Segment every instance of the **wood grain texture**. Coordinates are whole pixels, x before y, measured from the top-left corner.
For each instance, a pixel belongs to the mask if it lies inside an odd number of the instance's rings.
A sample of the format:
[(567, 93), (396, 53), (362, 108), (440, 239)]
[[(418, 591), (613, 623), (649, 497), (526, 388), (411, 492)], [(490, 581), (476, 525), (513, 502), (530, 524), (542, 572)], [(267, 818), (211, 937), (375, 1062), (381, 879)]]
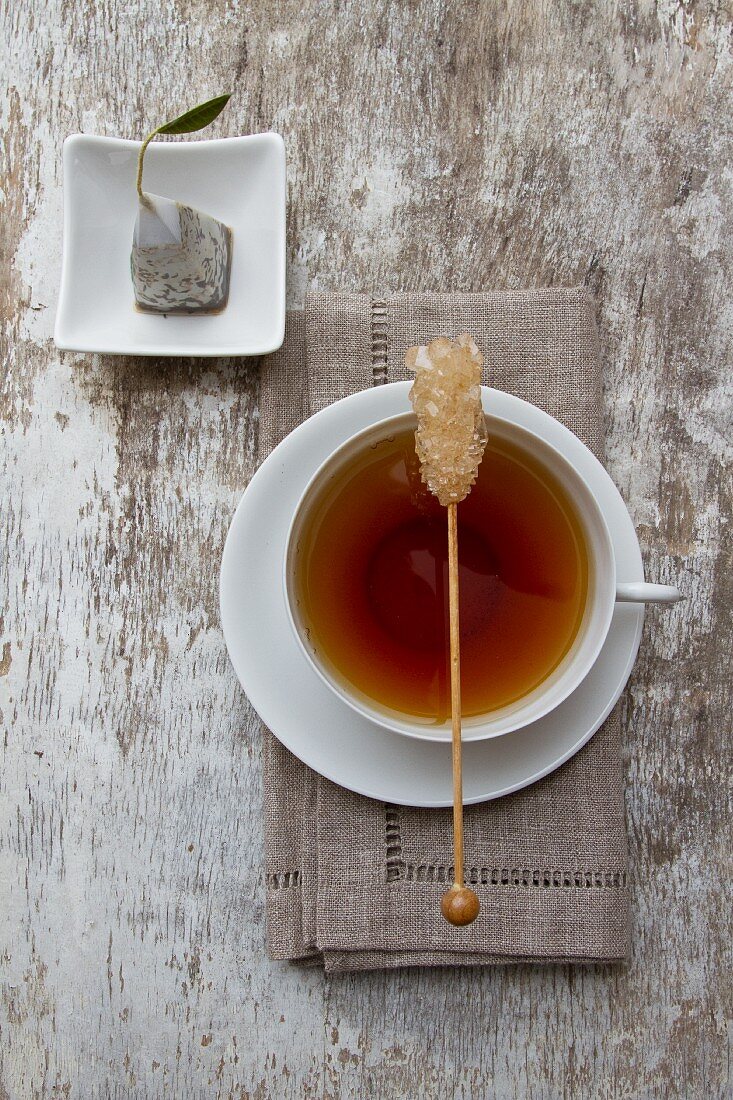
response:
[[(3, 587), (0, 626), (0, 705), (4, 727), (0, 794), (0, 1098), (40, 1097), (722, 1097), (730, 1094), (731, 951), (730, 771), (731, 681), (730, 407), (732, 214), (731, 6), (714, 0), (338, 3), (112, 0), (18, 0), (1, 6), (4, 227), (0, 242)], [(298, 306), (306, 289), (477, 289), (586, 282), (597, 294), (604, 351), (609, 468), (636, 518), (650, 578), (679, 581), (688, 601), (669, 611), (650, 611), (624, 711), (633, 894), (633, 960), (628, 970), (515, 967), (481, 972), (379, 973), (334, 977), (264, 959), (258, 727), (228, 665), (217, 614), (217, 567), (229, 519), (253, 467), (259, 387), (257, 362), (136, 360), (60, 354), (50, 339), (61, 262), (61, 140), (73, 131), (138, 137), (163, 116), (232, 86), (234, 98), (211, 132), (235, 134), (274, 128), (287, 140), (289, 301)]]

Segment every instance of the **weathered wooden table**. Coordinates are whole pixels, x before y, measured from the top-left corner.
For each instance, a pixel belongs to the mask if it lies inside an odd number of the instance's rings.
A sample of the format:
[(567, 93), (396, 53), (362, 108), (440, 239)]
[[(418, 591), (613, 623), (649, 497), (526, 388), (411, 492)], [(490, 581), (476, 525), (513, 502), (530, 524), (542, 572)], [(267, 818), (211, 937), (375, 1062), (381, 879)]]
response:
[[(162, 7), (151, 0), (20, 0), (2, 6), (4, 69), (10, 88), (3, 110), (4, 223), (0, 275), (3, 362), (1, 688), (0, 857), (0, 1097), (722, 1097), (730, 1086), (730, 855), (728, 759), (730, 726), (730, 396), (732, 215), (730, 10), (719, 2), (567, 3), (252, 3), (197, 0)], [(610, 469), (636, 520), (651, 578), (679, 581), (688, 601), (670, 613), (649, 610), (640, 657), (624, 701), (628, 822), (632, 856), (634, 955), (629, 969), (514, 968), (469, 972), (406, 972), (335, 977), (266, 961), (264, 947), (258, 726), (227, 662), (217, 611), (218, 563), (230, 516), (252, 471), (258, 407), (258, 361), (121, 359), (58, 353), (51, 338), (60, 264), (62, 212), (61, 142), (72, 131), (137, 137), (179, 108), (232, 87), (235, 95), (214, 134), (277, 129), (287, 142), (289, 187), (289, 302), (297, 307), (307, 287), (353, 290), (456, 289), (586, 283), (597, 293), (605, 360)]]

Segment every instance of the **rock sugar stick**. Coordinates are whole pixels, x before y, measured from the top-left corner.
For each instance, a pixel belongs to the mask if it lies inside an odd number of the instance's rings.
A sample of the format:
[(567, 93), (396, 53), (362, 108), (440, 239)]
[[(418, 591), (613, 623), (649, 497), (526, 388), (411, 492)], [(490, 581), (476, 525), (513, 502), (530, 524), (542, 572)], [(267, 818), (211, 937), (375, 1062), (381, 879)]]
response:
[(406, 366), (416, 374), (410, 396), (417, 417), (416, 446), (423, 481), (447, 510), (448, 534), (450, 665), (452, 732), (454, 855), (454, 883), (441, 899), (441, 912), (447, 921), (456, 926), (471, 924), (479, 913), (479, 898), (464, 882), (459, 608), (457, 505), (467, 496), (475, 482), (487, 439), (480, 385), (483, 357), (471, 336), (461, 335), (455, 341), (445, 338), (436, 339), (426, 346), (412, 347), (406, 352)]

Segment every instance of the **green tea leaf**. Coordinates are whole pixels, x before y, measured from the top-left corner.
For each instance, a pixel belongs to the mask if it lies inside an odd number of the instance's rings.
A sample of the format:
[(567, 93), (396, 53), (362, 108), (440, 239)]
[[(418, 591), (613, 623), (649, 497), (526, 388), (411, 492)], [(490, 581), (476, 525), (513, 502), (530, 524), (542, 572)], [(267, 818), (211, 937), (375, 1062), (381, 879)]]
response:
[(231, 94), (224, 94), (196, 106), (185, 113), (153, 130), (146, 138), (141, 147), (138, 158), (137, 183), (138, 196), (143, 200), (142, 182), (144, 155), (149, 144), (158, 135), (174, 135), (194, 132), (202, 129), (212, 122), (221, 112), (231, 97)]
[(231, 94), (224, 94), (196, 106), (187, 112), (157, 128), (155, 134), (173, 135), (198, 131), (210, 124), (221, 112), (231, 97)]

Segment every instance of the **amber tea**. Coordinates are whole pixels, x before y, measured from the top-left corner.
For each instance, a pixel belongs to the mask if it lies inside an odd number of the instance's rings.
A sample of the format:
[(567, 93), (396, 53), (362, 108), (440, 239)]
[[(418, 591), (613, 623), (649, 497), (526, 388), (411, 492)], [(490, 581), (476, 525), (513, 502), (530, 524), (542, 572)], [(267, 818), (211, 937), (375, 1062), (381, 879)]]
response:
[[(449, 716), (447, 514), (421, 482), (413, 431), (405, 430), (359, 451), (318, 493), (299, 532), (294, 592), (310, 643), (335, 674), (377, 704), (420, 719), (442, 722)], [(484, 715), (521, 699), (549, 676), (571, 647), (582, 620), (588, 585), (588, 558), (580, 523), (567, 496), (546, 469), (524, 450), (491, 434), (472, 493), (458, 505), (462, 706), (464, 717)]]

